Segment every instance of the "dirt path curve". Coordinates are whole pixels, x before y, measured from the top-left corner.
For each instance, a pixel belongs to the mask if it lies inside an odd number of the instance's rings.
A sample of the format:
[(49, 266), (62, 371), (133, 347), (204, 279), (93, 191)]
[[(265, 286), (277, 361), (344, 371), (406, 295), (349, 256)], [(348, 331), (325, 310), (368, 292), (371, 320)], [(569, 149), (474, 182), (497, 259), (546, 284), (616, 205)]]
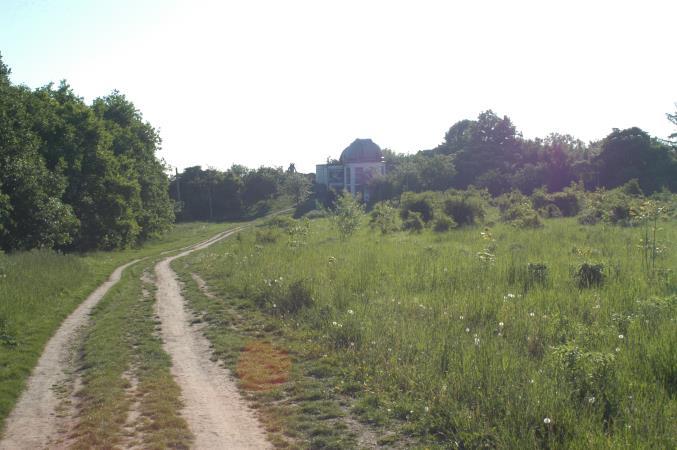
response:
[(177, 255), (165, 258), (155, 266), (156, 281), (158, 286), (156, 308), (160, 318), (165, 351), (170, 354), (173, 362), (172, 373), (181, 389), (185, 406), (183, 414), (196, 438), (195, 449), (264, 449), (272, 447), (267, 441), (263, 430), (253, 413), (240, 396), (228, 370), (211, 360), (211, 353), (207, 339), (197, 330), (190, 326), (190, 314), (185, 310), (180, 285), (170, 265), (172, 261), (197, 250), (204, 248), (237, 232), (242, 228), (236, 228), (197, 245)]
[(0, 450), (33, 450), (46, 448), (58, 438), (59, 430), (59, 422), (57, 410), (61, 400), (53, 388), (64, 383), (68, 376), (72, 340), (76, 337), (79, 329), (87, 323), (90, 311), (120, 279), (124, 269), (140, 260), (134, 260), (115, 269), (107, 281), (102, 284), (67, 317), (56, 332), (48, 342), (37, 364), (27, 382), (27, 386), (19, 398), (18, 402), (6, 421), (3, 437), (0, 443)]

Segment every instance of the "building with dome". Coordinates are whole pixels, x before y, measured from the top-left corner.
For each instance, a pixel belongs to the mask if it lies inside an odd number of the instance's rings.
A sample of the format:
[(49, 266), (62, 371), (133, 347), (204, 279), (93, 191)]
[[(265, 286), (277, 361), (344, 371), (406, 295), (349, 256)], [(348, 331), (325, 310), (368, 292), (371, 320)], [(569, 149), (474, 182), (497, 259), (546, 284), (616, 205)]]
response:
[(367, 185), (374, 176), (384, 176), (386, 168), (381, 148), (370, 139), (355, 139), (342, 153), (338, 163), (316, 164), (316, 183), (338, 191), (345, 190), (355, 195), (360, 193), (365, 201), (370, 200)]

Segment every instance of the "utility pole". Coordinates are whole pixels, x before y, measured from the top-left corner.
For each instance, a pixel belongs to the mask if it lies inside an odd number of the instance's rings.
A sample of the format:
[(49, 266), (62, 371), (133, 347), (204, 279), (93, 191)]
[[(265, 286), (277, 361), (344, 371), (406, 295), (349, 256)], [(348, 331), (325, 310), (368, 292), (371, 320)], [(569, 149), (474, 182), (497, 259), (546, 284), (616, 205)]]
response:
[(175, 168), (176, 173), (176, 177), (177, 195), (177, 200), (179, 204), (181, 201), (180, 182), (178, 170), (178, 168)]

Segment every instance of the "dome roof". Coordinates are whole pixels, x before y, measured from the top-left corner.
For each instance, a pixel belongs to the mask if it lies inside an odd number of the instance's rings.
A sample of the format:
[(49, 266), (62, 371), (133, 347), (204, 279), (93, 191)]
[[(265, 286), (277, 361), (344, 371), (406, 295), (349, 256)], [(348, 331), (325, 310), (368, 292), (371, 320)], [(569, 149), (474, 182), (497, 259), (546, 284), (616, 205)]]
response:
[(370, 139), (355, 139), (342, 153), (340, 159), (341, 163), (373, 162), (379, 162), (383, 160), (383, 155), (380, 147)]

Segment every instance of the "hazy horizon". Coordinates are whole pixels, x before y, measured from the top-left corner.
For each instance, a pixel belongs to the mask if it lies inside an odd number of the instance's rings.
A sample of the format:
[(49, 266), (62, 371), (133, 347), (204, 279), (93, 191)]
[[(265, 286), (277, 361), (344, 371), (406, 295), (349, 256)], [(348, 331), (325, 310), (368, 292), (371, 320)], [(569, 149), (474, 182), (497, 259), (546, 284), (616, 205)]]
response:
[(491, 2), (451, 5), (446, 2), (347, 2), (324, 4), (309, 1), (195, 2), (157, 0), (104, 2), (35, 0), (27, 1), (8, 0), (0, 8), (0, 53), (12, 72), (12, 82), (33, 88), (64, 79), (88, 102), (115, 89), (126, 95), (163, 137), (163, 149), (158, 155), (180, 169), (197, 164), (225, 169), (232, 164), (286, 166), (291, 162), (306, 173), (330, 156), (335, 157), (356, 138), (370, 138), (382, 147), (407, 154), (439, 145), (449, 127), (458, 120), (473, 119), (486, 108), (509, 117), (526, 138), (543, 137), (552, 132), (568, 133), (585, 141), (602, 138), (614, 128), (637, 126), (662, 139), (674, 131), (664, 114), (674, 112), (677, 99), (677, 62), (671, 44), (677, 5), (673, 2), (575, 2), (552, 6), (539, 2)]

